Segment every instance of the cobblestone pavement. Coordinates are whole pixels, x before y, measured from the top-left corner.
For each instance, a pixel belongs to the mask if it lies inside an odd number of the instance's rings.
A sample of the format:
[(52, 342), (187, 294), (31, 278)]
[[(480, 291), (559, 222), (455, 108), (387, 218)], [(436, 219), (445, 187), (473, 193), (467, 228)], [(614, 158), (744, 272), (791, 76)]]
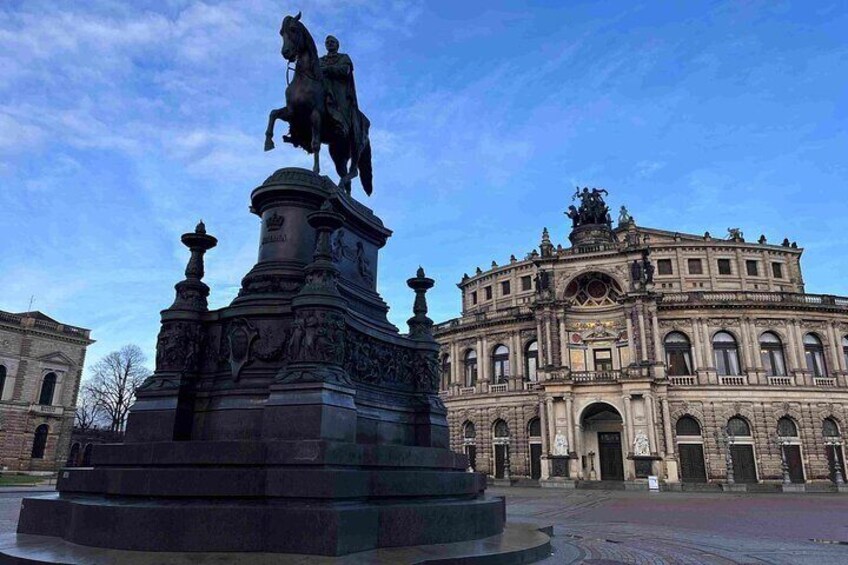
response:
[[(554, 525), (553, 554), (544, 564), (584, 563), (593, 565), (630, 564), (807, 564), (823, 565), (848, 563), (848, 545), (848, 496), (826, 495), (792, 495), (697, 493), (650, 493), (646, 492), (565, 490), (528, 488), (489, 488), (488, 493), (506, 496), (509, 521)], [(0, 490), (0, 533), (15, 531), (21, 497), (38, 494)]]
[(491, 488), (486, 492), (507, 497), (508, 520), (519, 522), (533, 522), (554, 526), (554, 555), (544, 563), (584, 563), (597, 565), (617, 563), (656, 564), (721, 564), (732, 563), (817, 564), (848, 564), (848, 544), (848, 525), (848, 497), (833, 495), (814, 495), (691, 493), (663, 493), (512, 488)]

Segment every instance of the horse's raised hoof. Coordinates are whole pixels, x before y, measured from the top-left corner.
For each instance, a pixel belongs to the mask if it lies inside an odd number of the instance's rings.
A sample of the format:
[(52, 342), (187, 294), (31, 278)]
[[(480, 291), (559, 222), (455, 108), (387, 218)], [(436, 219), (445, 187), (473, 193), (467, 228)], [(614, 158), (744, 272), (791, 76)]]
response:
[(266, 138), (264, 146), (264, 151), (269, 151), (274, 149), (275, 145), (272, 139), (270, 138)]

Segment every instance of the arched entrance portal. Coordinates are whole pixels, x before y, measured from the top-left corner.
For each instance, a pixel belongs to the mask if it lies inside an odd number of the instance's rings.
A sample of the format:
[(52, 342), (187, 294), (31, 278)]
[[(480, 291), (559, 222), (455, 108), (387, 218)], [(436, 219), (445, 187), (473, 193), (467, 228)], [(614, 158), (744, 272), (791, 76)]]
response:
[(584, 410), (581, 419), (584, 450), (586, 460), (583, 464), (584, 476), (592, 480), (624, 481), (623, 420), (620, 413), (610, 404), (599, 402), (590, 405)]

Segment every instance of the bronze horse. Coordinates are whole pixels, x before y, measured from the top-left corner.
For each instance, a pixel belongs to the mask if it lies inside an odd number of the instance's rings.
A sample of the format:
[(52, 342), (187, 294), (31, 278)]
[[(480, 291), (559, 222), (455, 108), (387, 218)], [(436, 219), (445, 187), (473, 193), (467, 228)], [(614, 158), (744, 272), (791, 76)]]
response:
[(368, 133), (370, 123), (357, 107), (353, 108), (353, 120), (359, 120), (356, 127), (340, 127), (328, 109), (328, 90), (314, 40), (308, 30), (300, 21), (301, 13), (294, 16), (287, 16), (283, 19), (280, 31), (283, 43), (281, 54), (288, 63), (295, 62), (294, 77), (285, 90), (286, 107), (270, 111), (265, 141), (265, 151), (275, 148), (273, 139), (275, 121), (279, 119), (289, 123), (289, 133), (283, 140), (314, 155), (313, 171), (320, 174), (320, 163), (319, 156), (321, 143), (326, 143), (340, 179), (339, 186), (350, 193), (352, 179), (359, 175), (364, 190), (369, 196), (372, 192), (371, 148)]

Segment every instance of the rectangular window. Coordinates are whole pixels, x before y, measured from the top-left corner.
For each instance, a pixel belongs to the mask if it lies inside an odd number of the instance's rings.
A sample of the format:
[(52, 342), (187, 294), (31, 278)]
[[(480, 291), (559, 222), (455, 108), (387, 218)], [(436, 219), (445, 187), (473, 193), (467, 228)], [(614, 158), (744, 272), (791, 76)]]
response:
[(502, 296), (507, 296), (511, 293), (510, 281), (502, 281), (501, 284), (501, 292)]
[(528, 276), (522, 276), (521, 279), (521, 285), (522, 291), (528, 291), (532, 289), (532, 283), (531, 276), (527, 275)]
[(672, 263), (671, 259), (659, 259), (657, 262), (657, 270), (659, 275), (672, 275), (673, 273)]
[(754, 260), (747, 260), (746, 265), (747, 275), (750, 276), (755, 277), (759, 276), (758, 261)]
[(488, 286), (484, 288), (485, 295), (485, 299), (487, 300), (491, 300), (492, 298), (492, 286)]
[(472, 291), (471, 296), (472, 305), (476, 305), (478, 301), (477, 297), (477, 293), (476, 291)]
[(779, 278), (777, 279), (783, 278), (783, 274), (782, 263), (775, 262), (773, 263), (772, 264), (772, 269), (774, 278)]
[(688, 259), (688, 270), (690, 275), (699, 275), (703, 274), (703, 270), (702, 263), (701, 259)]
[(731, 264), (731, 259), (717, 259), (718, 271), (719, 275), (732, 275)]

